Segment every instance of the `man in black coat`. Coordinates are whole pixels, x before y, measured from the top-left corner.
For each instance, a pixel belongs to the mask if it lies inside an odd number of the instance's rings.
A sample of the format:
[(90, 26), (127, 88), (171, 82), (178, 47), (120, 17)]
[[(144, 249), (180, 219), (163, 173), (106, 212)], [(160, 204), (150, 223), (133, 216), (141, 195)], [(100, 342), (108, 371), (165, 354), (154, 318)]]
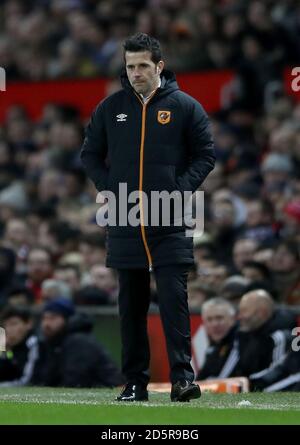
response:
[(291, 330), (287, 328), (286, 320), (278, 315), (275, 308), (274, 302), (268, 292), (262, 289), (257, 289), (244, 294), (240, 303), (238, 316), (240, 324), (239, 331), (237, 337), (239, 348), (239, 358), (235, 375), (245, 376), (250, 378), (269, 368), (277, 366), (285, 357), (291, 346)]
[(70, 300), (62, 298), (56, 298), (45, 305), (43, 312), (41, 322), (41, 331), (43, 339), (40, 343), (40, 354), (31, 383), (34, 385), (56, 387), (82, 387), (86, 388), (95, 387), (112, 387), (120, 385), (125, 381), (105, 350), (91, 334), (92, 326), (90, 319), (82, 314), (78, 314), (74, 313), (74, 307)]
[[(181, 208), (184, 192), (195, 192), (215, 165), (215, 157), (212, 138), (206, 113), (197, 101), (179, 90), (174, 74), (164, 69), (159, 41), (141, 33), (126, 40), (124, 47), (125, 70), (121, 78), (123, 89), (102, 101), (97, 107), (87, 128), (81, 155), (87, 174), (100, 192), (107, 191), (113, 193), (117, 203), (116, 209), (108, 224), (108, 251), (106, 265), (118, 269), (120, 286), (119, 301), (122, 341), (122, 370), (128, 381), (118, 400), (127, 401), (148, 400), (147, 385), (149, 381), (149, 346), (147, 332), (147, 315), (150, 297), (150, 272), (154, 271), (158, 292), (158, 300), (167, 346), (172, 386), (171, 400), (187, 400), (200, 396), (200, 388), (193, 383), (194, 373), (190, 363), (191, 357), (191, 343), (189, 317), (187, 301), (187, 277), (189, 269), (193, 263), (193, 238), (186, 236), (186, 223), (179, 225), (174, 222), (180, 220), (176, 212)], [(153, 224), (152, 216), (156, 213), (148, 205), (153, 191), (173, 193), (174, 205), (170, 210), (170, 223), (166, 224), (160, 219)], [(136, 209), (133, 195), (138, 197), (139, 223), (133, 224), (127, 221)], [(126, 202), (126, 222), (122, 216)], [(108, 199), (108, 212), (114, 207)]]

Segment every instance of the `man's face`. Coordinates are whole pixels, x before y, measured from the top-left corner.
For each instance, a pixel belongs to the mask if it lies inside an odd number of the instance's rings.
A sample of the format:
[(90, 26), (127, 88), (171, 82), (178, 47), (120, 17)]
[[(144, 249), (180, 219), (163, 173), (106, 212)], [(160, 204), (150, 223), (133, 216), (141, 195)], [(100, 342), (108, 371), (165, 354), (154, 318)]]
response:
[(149, 51), (133, 52), (126, 51), (125, 56), (126, 66), (126, 70), (129, 81), (131, 85), (137, 93), (142, 94), (146, 96), (158, 87), (160, 73), (163, 69), (164, 63), (161, 61), (156, 64), (151, 60), (151, 54)]
[(79, 251), (83, 257), (83, 263), (88, 270), (91, 267), (96, 264), (100, 264), (105, 265), (106, 249), (98, 247), (96, 247), (84, 242), (83, 242), (79, 244)]
[(96, 265), (91, 268), (91, 276), (93, 285), (101, 289), (108, 290), (108, 291), (115, 287), (115, 283), (113, 275), (111, 269), (106, 268), (105, 266), (100, 265)]
[(292, 272), (297, 269), (297, 260), (294, 255), (290, 252), (286, 246), (282, 245), (277, 248), (274, 254), (272, 261), (272, 269), (276, 272)]
[(225, 227), (231, 227), (234, 225), (235, 211), (233, 204), (230, 202), (221, 202), (212, 206), (212, 212), (214, 220), (214, 221), (218, 226)]
[(242, 270), (242, 275), (246, 278), (247, 278), (253, 282), (258, 281), (263, 281), (265, 277), (264, 276), (258, 268), (253, 267), (249, 266), (245, 266)]
[(241, 270), (246, 262), (252, 260), (257, 246), (255, 242), (256, 241), (254, 241), (250, 239), (246, 239), (244, 240), (240, 240), (235, 243), (233, 251), (234, 263), (237, 269)]
[(227, 306), (219, 305), (207, 307), (202, 315), (204, 324), (208, 337), (216, 343), (219, 343), (228, 333), (234, 324), (235, 318), (233, 314), (230, 314), (229, 310)]
[(8, 240), (19, 245), (23, 243), (25, 244), (28, 240), (29, 233), (28, 232), (28, 228), (25, 222), (15, 219), (10, 221), (7, 225), (5, 236)]
[(250, 301), (242, 298), (240, 304), (238, 317), (240, 324), (240, 330), (244, 332), (248, 332), (252, 331), (256, 329), (260, 326), (262, 321), (260, 311), (254, 301)]
[(27, 298), (25, 294), (19, 293), (11, 296), (10, 296), (9, 300), (9, 304), (12, 306), (30, 306), (30, 303)]
[(14, 316), (7, 319), (3, 324), (6, 333), (6, 337), (7, 347), (11, 348), (17, 345), (23, 341), (28, 334), (32, 326), (32, 322), (30, 321), (27, 322), (18, 317)]
[(199, 273), (201, 274), (201, 280), (202, 282), (215, 287), (217, 289), (219, 289), (227, 277), (227, 272), (226, 267), (225, 267), (221, 265), (217, 265), (212, 267), (206, 267), (202, 272), (200, 267)]
[(51, 265), (51, 261), (47, 252), (39, 249), (31, 251), (28, 258), (28, 275), (33, 281), (40, 282), (47, 278), (51, 275), (52, 269)]
[(52, 338), (58, 334), (63, 331), (66, 325), (66, 321), (64, 317), (58, 314), (50, 312), (45, 312), (42, 319), (41, 326), (43, 335), (48, 339)]
[(255, 202), (250, 202), (247, 206), (247, 225), (250, 227), (254, 227), (258, 225), (263, 223), (264, 216), (263, 213), (262, 203), (258, 201), (253, 201)]
[(71, 268), (65, 269), (59, 269), (55, 270), (54, 274), (54, 278), (60, 281), (62, 281), (69, 285), (73, 292), (77, 291), (80, 286), (80, 281), (78, 276), (75, 270)]

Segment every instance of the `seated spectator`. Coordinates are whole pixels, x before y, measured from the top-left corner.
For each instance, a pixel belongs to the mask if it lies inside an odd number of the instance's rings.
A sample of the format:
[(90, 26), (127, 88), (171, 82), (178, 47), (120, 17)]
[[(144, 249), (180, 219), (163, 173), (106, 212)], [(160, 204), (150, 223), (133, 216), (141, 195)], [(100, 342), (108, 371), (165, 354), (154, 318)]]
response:
[(55, 387), (111, 387), (120, 385), (124, 382), (122, 376), (108, 355), (103, 348), (90, 333), (92, 325), (86, 317), (75, 313), (74, 305), (69, 299), (58, 298), (47, 303), (43, 310), (41, 322), (41, 331), (44, 339), (40, 342), (40, 357), (36, 367), (32, 382), (32, 384)]
[(259, 281), (264, 281), (268, 282), (271, 278), (271, 274), (269, 269), (265, 264), (255, 261), (249, 261), (244, 264), (244, 266), (242, 269), (242, 275), (247, 278), (252, 282)]
[(103, 305), (116, 304), (117, 300), (118, 287), (116, 279), (112, 270), (108, 268), (101, 264), (94, 264), (90, 270), (90, 274), (87, 274), (85, 280), (87, 284), (77, 291), (75, 295), (75, 300), (76, 304), (85, 305)]
[(279, 296), (279, 301), (291, 305), (295, 305), (300, 304), (300, 255), (297, 243), (287, 240), (279, 243), (274, 252), (271, 268), (273, 273), (273, 279), (275, 288)]
[(1, 317), (1, 324), (4, 328), (6, 333), (6, 352), (0, 352), (0, 387), (12, 387), (28, 385), (30, 383), (38, 357), (39, 351), (37, 338), (33, 332), (33, 318), (29, 309), (25, 308), (7, 306), (4, 310)]
[(235, 206), (234, 198), (231, 193), (226, 191), (226, 189), (223, 191), (217, 190), (212, 197), (211, 209), (212, 231), (214, 238), (214, 243), (216, 247), (222, 245), (222, 249), (216, 249), (216, 256), (219, 261), (228, 265), (231, 266), (231, 259), (233, 247), (240, 232), (240, 226), (237, 222), (237, 210)]
[(256, 251), (259, 246), (257, 242), (254, 239), (250, 238), (241, 238), (236, 241), (233, 248), (233, 259), (235, 268), (237, 272), (241, 272), (244, 266), (248, 261), (252, 261), (254, 255)]
[(241, 298), (246, 291), (250, 283), (249, 279), (240, 275), (232, 275), (224, 281), (220, 291), (220, 293), (226, 300), (230, 301), (233, 305), (238, 306)]
[(262, 290), (255, 290), (247, 293), (241, 299), (238, 318), (240, 323), (238, 335), (239, 349), (239, 359), (235, 375), (245, 376), (247, 377), (269, 367), (274, 366), (282, 360), (290, 346), (290, 331), (283, 330), (280, 321), (276, 320), (274, 301), (266, 291)]
[(48, 279), (44, 280), (41, 286), (42, 293), (41, 298), (41, 303), (46, 303), (50, 300), (57, 298), (57, 296), (64, 297), (62, 298), (72, 299), (72, 293), (70, 288), (69, 285), (62, 281), (54, 279)]
[[(39, 232), (39, 244), (49, 250), (49, 251), (54, 259), (58, 258), (65, 253), (77, 250), (80, 231), (68, 222), (66, 221), (59, 221), (59, 212), (58, 213), (57, 217), (58, 219), (53, 221), (49, 220), (40, 225), (38, 230)], [(65, 209), (66, 204), (61, 200), (59, 205)]]
[(264, 243), (266, 245), (267, 243), (271, 245), (276, 240), (276, 234), (273, 225), (274, 217), (273, 213), (274, 213), (272, 204), (267, 200), (252, 200), (247, 205), (247, 218), (241, 234), (245, 238), (257, 240)]
[(201, 307), (205, 301), (209, 299), (210, 298), (215, 297), (215, 293), (213, 289), (214, 288), (209, 285), (196, 280), (191, 282), (188, 285), (188, 300), (189, 308), (195, 311), (200, 311)]
[(293, 164), (289, 156), (285, 154), (275, 153), (271, 153), (267, 156), (266, 156), (262, 164), (261, 163), (261, 168), (263, 179), (265, 186), (269, 186), (272, 184), (284, 183), (288, 181), (292, 175), (293, 169)]
[(79, 252), (82, 253), (84, 266), (88, 272), (92, 266), (96, 264), (100, 264), (105, 265), (106, 249), (105, 237), (100, 233), (90, 233), (82, 236), (79, 245)]
[(54, 279), (65, 282), (70, 288), (73, 295), (79, 290), (80, 286), (80, 272), (79, 267), (73, 264), (65, 264), (61, 265), (57, 265), (54, 271)]
[(206, 234), (202, 234), (202, 235), (198, 237), (197, 234), (194, 234), (193, 242), (194, 248), (194, 253), (195, 263), (199, 265), (202, 263), (202, 260), (211, 259), (211, 258), (215, 258), (216, 248), (213, 243), (210, 237)]
[(7, 304), (11, 306), (24, 307), (31, 307), (34, 302), (34, 296), (32, 292), (27, 288), (23, 286), (14, 286), (8, 291), (6, 299)]
[(282, 217), (284, 225), (281, 234), (286, 237), (292, 237), (298, 242), (300, 242), (300, 199), (293, 199), (285, 205), (283, 209), (283, 213)]
[[(205, 267), (202, 266), (198, 268), (198, 274), (201, 279), (201, 282), (212, 288), (216, 293), (220, 293), (224, 280), (228, 278), (229, 272), (228, 267), (225, 265), (216, 262), (210, 266), (208, 265)], [(202, 265), (205, 264), (203, 260)]]
[(24, 253), (27, 252), (30, 238), (30, 234), (29, 227), (26, 221), (20, 218), (15, 218), (8, 220), (6, 224), (2, 242), (4, 246), (14, 251), (16, 256), (16, 271), (19, 272), (22, 267), (24, 259)]
[(91, 284), (97, 288), (104, 291), (109, 295), (109, 299), (111, 303), (115, 303), (117, 298), (118, 284), (113, 270), (104, 266), (105, 265), (97, 264), (92, 267), (90, 272), (91, 276)]
[(28, 277), (26, 282), (26, 286), (34, 293), (35, 303), (40, 303), (42, 296), (42, 282), (46, 279), (52, 277), (52, 260), (50, 252), (46, 249), (42, 247), (36, 247), (31, 250), (28, 256)]
[(0, 304), (4, 305), (5, 303), (6, 292), (8, 291), (14, 280), (15, 275), (15, 270), (16, 260), (15, 253), (10, 248), (0, 247)]
[(225, 378), (231, 376), (237, 363), (238, 357), (237, 345), (235, 339), (236, 326), (235, 309), (233, 305), (223, 298), (217, 297), (205, 302), (202, 307), (202, 317), (205, 329), (209, 339), (209, 346), (206, 352), (204, 364), (196, 379), (202, 380), (210, 378)]

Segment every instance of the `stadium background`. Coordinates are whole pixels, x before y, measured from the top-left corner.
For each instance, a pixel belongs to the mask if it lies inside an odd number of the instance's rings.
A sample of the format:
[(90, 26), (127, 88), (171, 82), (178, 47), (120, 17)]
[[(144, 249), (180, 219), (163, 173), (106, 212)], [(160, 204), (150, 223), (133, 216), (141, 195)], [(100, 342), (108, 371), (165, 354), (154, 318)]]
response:
[[(200, 101), (211, 116), (217, 152), (217, 167), (205, 183), (206, 211), (205, 236), (195, 240), (196, 265), (189, 284), (192, 319), (194, 358), (200, 366), (205, 339), (199, 331), (201, 303), (212, 296), (226, 293), (231, 298), (239, 298), (251, 281), (244, 266), (247, 260), (262, 263), (267, 267), (268, 275), (263, 277), (263, 286), (272, 292), (278, 304), (287, 304), (300, 314), (300, 263), (299, 259), (300, 223), (300, 93), (291, 89), (291, 70), (300, 62), (300, 11), (296, 1), (185, 1), (175, 0), (123, 1), (49, 1), (45, 0), (24, 2), (0, 1), (0, 66), (5, 68), (7, 77), (6, 91), (0, 93), (0, 213), (1, 245), (12, 250), (15, 258), (14, 268), (4, 264), (1, 271), (1, 296), (3, 305), (16, 280), (31, 290), (34, 306), (38, 309), (50, 291), (45, 280), (56, 279), (57, 292), (72, 297), (81, 309), (96, 314), (96, 330), (99, 340), (108, 346), (115, 358), (119, 360), (119, 342), (116, 315), (117, 284), (115, 275), (101, 266), (105, 256), (104, 235), (95, 223), (95, 189), (84, 177), (79, 158), (84, 126), (95, 105), (105, 96), (119, 88), (117, 77), (122, 64), (121, 43), (128, 35), (138, 31), (149, 32), (161, 40), (167, 66), (176, 72), (180, 87)], [(156, 314), (155, 287), (153, 283), (153, 314), (149, 318), (149, 328), (154, 355), (152, 365), (154, 381), (167, 380), (167, 369), (162, 365), (161, 330)], [(42, 258), (46, 267), (36, 271), (30, 262), (30, 253), (38, 247), (46, 249)], [(252, 240), (249, 245), (236, 247), (236, 240), (241, 236)], [(298, 254), (284, 245), (285, 240), (298, 249)], [(74, 272), (62, 277), (61, 266)], [(112, 336), (111, 321), (116, 327)]]

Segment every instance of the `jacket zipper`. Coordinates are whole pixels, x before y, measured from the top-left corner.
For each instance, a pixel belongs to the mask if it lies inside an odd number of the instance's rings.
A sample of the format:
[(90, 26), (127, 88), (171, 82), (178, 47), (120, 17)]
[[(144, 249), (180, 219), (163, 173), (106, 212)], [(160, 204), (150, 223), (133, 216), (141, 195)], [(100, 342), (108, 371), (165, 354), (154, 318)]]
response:
[(142, 106), (142, 122), (141, 133), (140, 152), (139, 175), (139, 204), (141, 219), (141, 230), (142, 238), (147, 257), (149, 266), (149, 272), (153, 272), (153, 263), (151, 254), (146, 237), (144, 220), (143, 199), (143, 182), (144, 160), (144, 148), (145, 136), (146, 116), (147, 106), (149, 102), (156, 92), (156, 89), (145, 103), (144, 103), (138, 95), (139, 94), (135, 93)]

